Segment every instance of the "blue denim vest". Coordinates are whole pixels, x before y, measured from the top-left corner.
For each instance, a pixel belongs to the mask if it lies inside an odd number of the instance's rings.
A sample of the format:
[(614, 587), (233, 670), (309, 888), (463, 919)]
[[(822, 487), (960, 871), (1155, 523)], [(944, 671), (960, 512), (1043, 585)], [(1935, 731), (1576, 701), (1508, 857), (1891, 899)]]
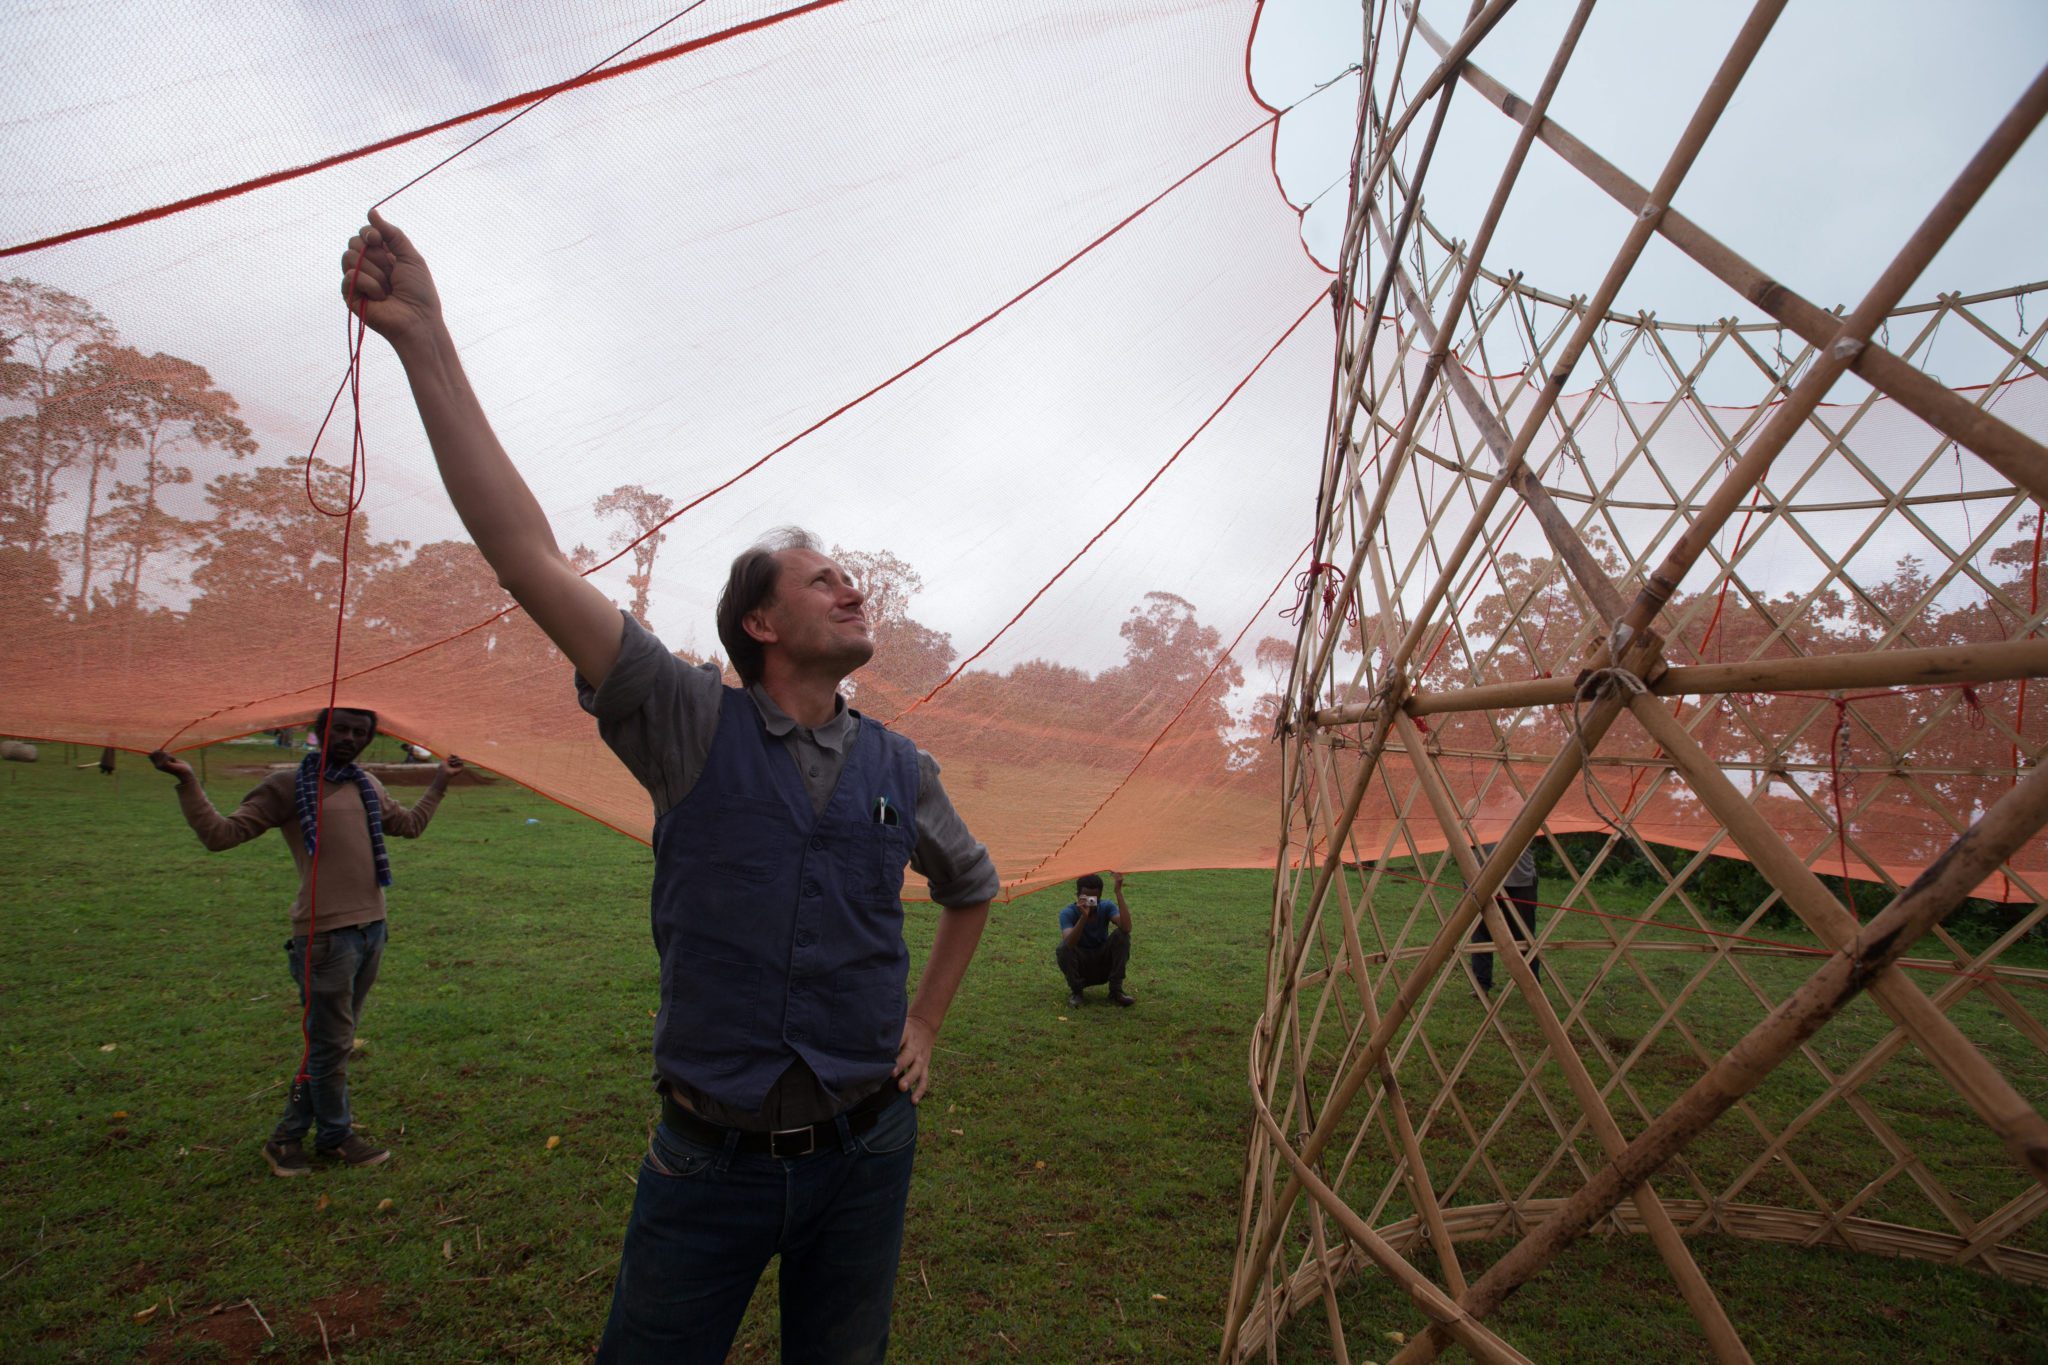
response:
[[(684, 1082), (725, 1104), (755, 1110), (794, 1057), (801, 1057), (832, 1093), (891, 1074), (905, 1017), (908, 955), (902, 934), (901, 887), (914, 842), (918, 768), (914, 744), (861, 717), (840, 778), (822, 813), (817, 815), (784, 742), (768, 732), (749, 694), (728, 687), (706, 767), (687, 795), (655, 823), (652, 928), (661, 963), (661, 1003), (653, 1040), (657, 1075)], [(875, 818), (882, 798), (890, 814), (885, 824)]]

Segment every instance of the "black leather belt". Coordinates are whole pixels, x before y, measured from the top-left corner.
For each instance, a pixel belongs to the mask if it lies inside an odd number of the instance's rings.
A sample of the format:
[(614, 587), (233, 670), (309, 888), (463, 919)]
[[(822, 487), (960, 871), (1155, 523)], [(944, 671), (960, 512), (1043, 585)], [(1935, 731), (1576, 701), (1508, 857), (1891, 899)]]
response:
[(733, 1133), (738, 1132), (737, 1152), (791, 1158), (810, 1154), (822, 1141), (837, 1139), (837, 1117), (844, 1117), (852, 1134), (867, 1132), (902, 1093), (891, 1082), (886, 1084), (838, 1116), (806, 1126), (772, 1132), (741, 1130), (710, 1122), (677, 1102), (664, 1088), (662, 1092), (663, 1124), (678, 1135), (707, 1146), (723, 1148)]

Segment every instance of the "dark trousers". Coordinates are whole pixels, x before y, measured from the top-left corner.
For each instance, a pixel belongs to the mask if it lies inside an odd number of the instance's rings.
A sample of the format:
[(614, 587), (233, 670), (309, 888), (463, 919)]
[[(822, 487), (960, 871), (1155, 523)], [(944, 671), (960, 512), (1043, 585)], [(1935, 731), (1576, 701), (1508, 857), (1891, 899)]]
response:
[[(1533, 942), (1537, 924), (1538, 883), (1503, 886), (1501, 894), (1509, 903), (1504, 909), (1504, 916), (1514, 939), (1521, 942)], [(1493, 953), (1478, 952), (1471, 955), (1473, 973), (1482, 990), (1490, 990), (1493, 982)], [(1484, 916), (1475, 922), (1471, 942), (1493, 944), (1493, 939)], [(1541, 960), (1531, 955), (1533, 973), (1540, 978)]]
[(724, 1362), (760, 1275), (772, 1256), (780, 1256), (781, 1361), (817, 1365), (862, 1365), (884, 1361), (918, 1127), (917, 1108), (905, 1094), (858, 1136), (840, 1122), (839, 1137), (798, 1158), (736, 1151), (736, 1132), (722, 1145), (705, 1144), (657, 1124), (640, 1171), (612, 1302), (597, 1360), (602, 1365)]
[(1079, 993), (1088, 985), (1108, 984), (1113, 994), (1121, 989), (1126, 973), (1130, 950), (1130, 937), (1120, 930), (1112, 929), (1104, 946), (1094, 949), (1084, 949), (1074, 944), (1062, 944), (1056, 950), (1056, 962), (1071, 992)]
[[(351, 1133), (352, 1121), (347, 1092), (347, 1063), (367, 995), (376, 980), (387, 935), (387, 922), (380, 921), (321, 932), (313, 936), (310, 955), (312, 978), (310, 1008), (305, 1019), (310, 1043), (307, 1055), (307, 1081), (294, 1084), (272, 1137), (279, 1141), (301, 1140), (317, 1124), (316, 1147), (338, 1147)], [(297, 935), (285, 944), (290, 970), (302, 1003), (306, 1000), (307, 939)]]

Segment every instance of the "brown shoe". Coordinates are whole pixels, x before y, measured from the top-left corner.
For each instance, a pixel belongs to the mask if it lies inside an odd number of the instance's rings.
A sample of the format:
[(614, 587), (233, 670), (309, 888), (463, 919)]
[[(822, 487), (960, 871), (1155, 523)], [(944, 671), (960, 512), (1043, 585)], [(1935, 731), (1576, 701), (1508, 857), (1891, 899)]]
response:
[(265, 1142), (260, 1150), (275, 1176), (286, 1178), (308, 1174), (311, 1168), (301, 1141), (296, 1139), (282, 1141), (274, 1139)]
[(1129, 1007), (1136, 1003), (1135, 998), (1126, 992), (1121, 985), (1110, 986), (1109, 997), (1112, 1004), (1121, 1007)]
[(316, 1153), (322, 1160), (342, 1163), (352, 1167), (372, 1166), (387, 1161), (391, 1156), (391, 1152), (385, 1148), (378, 1147), (364, 1139), (359, 1133), (352, 1133), (337, 1147), (315, 1149)]

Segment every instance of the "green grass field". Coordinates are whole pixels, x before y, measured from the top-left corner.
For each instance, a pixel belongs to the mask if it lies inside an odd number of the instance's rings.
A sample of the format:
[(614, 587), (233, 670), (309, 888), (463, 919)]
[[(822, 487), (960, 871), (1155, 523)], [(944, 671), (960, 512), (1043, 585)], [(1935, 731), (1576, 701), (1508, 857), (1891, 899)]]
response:
[[(293, 874), (277, 836), (224, 855), (206, 856), (181, 821), (166, 779), (129, 758), (116, 779), (70, 769), (54, 744), (39, 765), (0, 764), (0, 1109), (0, 1359), (404, 1359), (577, 1359), (596, 1344), (653, 1102), (646, 1072), (657, 976), (646, 925), (647, 850), (508, 784), (456, 788), (423, 841), (395, 844), (391, 939), (351, 1075), (358, 1122), (398, 1153), (388, 1166), (277, 1181), (257, 1156), (296, 1060), (296, 1006), (282, 951)], [(1270, 881), (1263, 873), (1187, 873), (1134, 876), (1136, 1009), (1068, 1008), (1051, 960), (1054, 892), (999, 907), (946, 1030), (924, 1122), (897, 1301), (896, 1360), (1213, 1360), (1233, 1252), (1247, 1116), (1245, 1046), (1261, 997)], [(1968, 1270), (1703, 1237), (1695, 1251), (1760, 1360), (2048, 1360), (2048, 1296)], [(1539, 1359), (1631, 1361), (1704, 1358), (1698, 1336), (1644, 1240), (1622, 1237), (1580, 1248), (1497, 1318), (1508, 1338)], [(1347, 1288), (1355, 1363), (1375, 1324), (1413, 1332), (1419, 1315), (1375, 1277)], [(253, 782), (224, 769), (273, 756), (260, 746), (212, 750), (210, 792), (225, 807)], [(773, 1280), (757, 1296), (737, 1357), (773, 1358)], [(1328, 1358), (1319, 1312), (1288, 1329), (1283, 1359)], [(913, 961), (921, 960), (935, 911), (911, 907)], [(1499, 1083), (1481, 1055), (1470, 1073), (1474, 1096)]]

